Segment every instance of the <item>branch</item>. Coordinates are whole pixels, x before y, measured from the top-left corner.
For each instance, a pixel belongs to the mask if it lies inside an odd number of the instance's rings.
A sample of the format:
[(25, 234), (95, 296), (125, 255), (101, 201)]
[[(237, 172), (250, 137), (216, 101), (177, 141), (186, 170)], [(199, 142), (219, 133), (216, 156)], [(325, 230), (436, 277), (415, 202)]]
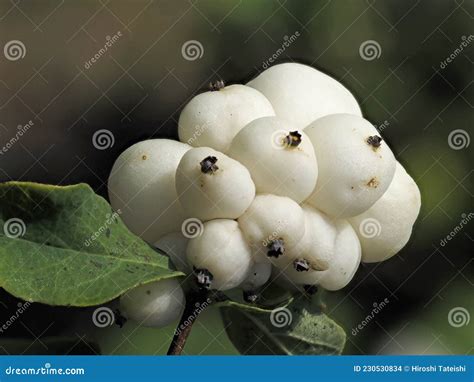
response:
[(169, 355), (180, 355), (182, 352), (194, 323), (200, 314), (209, 306), (216, 302), (225, 300), (227, 297), (220, 293), (203, 289), (198, 290), (192, 290), (186, 297), (186, 304), (181, 318), (176, 329), (171, 343), (167, 353)]

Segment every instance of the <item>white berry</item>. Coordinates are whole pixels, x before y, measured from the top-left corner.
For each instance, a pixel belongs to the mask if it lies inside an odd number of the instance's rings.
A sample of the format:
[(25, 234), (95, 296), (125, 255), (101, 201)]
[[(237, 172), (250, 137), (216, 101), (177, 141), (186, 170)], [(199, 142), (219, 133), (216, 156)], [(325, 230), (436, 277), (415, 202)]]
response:
[(299, 205), (290, 198), (268, 194), (256, 195), (256, 197), (248, 209), (238, 220), (240, 226), (253, 251), (256, 262), (264, 262), (273, 258), (277, 259), (281, 256), (285, 256), (285, 252), (291, 248), (295, 247), (303, 236), (305, 231), (305, 221), (303, 211)]
[(204, 221), (219, 218), (235, 219), (243, 214), (255, 197), (255, 186), (249, 172), (242, 164), (222, 153), (207, 147), (192, 148), (184, 155), (179, 164), (176, 173), (176, 189), (179, 196), (179, 200), (186, 214)]
[(303, 270), (306, 265), (310, 269), (320, 271), (328, 269), (330, 262), (333, 257), (337, 228), (332, 219), (323, 213), (308, 205), (302, 205), (305, 219), (305, 233), (299, 242), (295, 247), (288, 250), (287, 256), (282, 256), (273, 263), (281, 268), (285, 268), (289, 266)]
[(186, 105), (181, 113), (178, 124), (178, 131), (180, 140), (196, 147), (203, 146), (211, 147), (225, 153), (233, 138), (240, 129), (253, 120), (261, 117), (275, 115), (270, 103), (259, 91), (244, 85), (230, 85), (214, 91), (210, 91), (197, 95)]
[(204, 223), (204, 230), (201, 235), (194, 238), (190, 239), (187, 249), (187, 259), (189, 264), (193, 269), (198, 282), (201, 286), (222, 291), (234, 288), (241, 284), (247, 277), (253, 264), (251, 251), (236, 221), (225, 219), (217, 219)]
[(243, 128), (235, 137), (229, 149), (229, 155), (247, 167), (251, 174), (256, 186), (258, 193), (269, 193), (292, 198), (297, 202), (301, 202), (311, 194), (315, 187), (318, 173), (318, 167), (312, 143), (303, 131), (296, 130), (291, 123), (276, 117), (263, 117), (253, 121)]
[(250, 271), (248, 276), (240, 286), (244, 291), (254, 291), (265, 284), (269, 280), (272, 271), (272, 267), (271, 263), (267, 262), (260, 262), (258, 263), (254, 263)]
[(307, 202), (331, 216), (338, 217), (348, 217), (357, 215), (367, 210), (381, 197), (391, 183), (395, 170), (396, 161), (392, 152), (373, 125), (361, 117), (347, 114), (335, 114), (318, 119), (309, 125), (304, 131), (312, 141), (318, 160), (319, 173), (315, 191), (308, 199)]
[(172, 263), (176, 268), (178, 270), (184, 273), (189, 274), (192, 270), (189, 266), (186, 259), (186, 250), (188, 243), (189, 239), (183, 235), (181, 231), (179, 232), (174, 232), (167, 234), (162, 237), (156, 242), (155, 241), (154, 246), (163, 251), (168, 255)]
[(175, 141), (166, 139), (153, 139), (137, 143), (127, 149), (117, 158), (112, 169), (108, 182), (109, 199), (113, 209), (120, 212), (120, 216), (129, 229), (134, 233), (150, 243), (153, 243), (166, 233), (179, 231), (184, 217), (184, 212), (179, 204), (175, 187), (175, 175), (178, 164), (181, 158), (191, 147), (185, 144)]
[(394, 177), (388, 189), (378, 201), (368, 210), (360, 215), (349, 219), (360, 240), (362, 248), (362, 262), (378, 262), (383, 261), (391, 257), (401, 250), (407, 243), (411, 235), (413, 225), (419, 213), (421, 204), (420, 192), (415, 182), (405, 170), (398, 161)]
[(184, 293), (179, 283), (175, 278), (172, 278), (150, 283), (139, 286), (129, 291), (120, 298), (120, 309), (122, 314), (127, 318), (136, 321), (140, 326), (157, 327), (163, 327), (179, 319), (185, 306), (185, 298)]
[(293, 122), (297, 129), (302, 129), (313, 121), (326, 115), (340, 113), (347, 113), (361, 116), (361, 109), (353, 96), (342, 84), (325, 74), (309, 66), (296, 63), (283, 63), (269, 68), (253, 79), (247, 85), (255, 88), (265, 95), (272, 105), (277, 116)]

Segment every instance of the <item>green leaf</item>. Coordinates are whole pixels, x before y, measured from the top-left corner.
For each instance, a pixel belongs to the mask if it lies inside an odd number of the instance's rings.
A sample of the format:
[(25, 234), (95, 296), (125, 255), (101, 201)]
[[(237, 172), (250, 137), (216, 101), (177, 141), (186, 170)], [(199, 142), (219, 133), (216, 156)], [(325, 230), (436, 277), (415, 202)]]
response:
[(115, 298), (137, 285), (170, 277), (180, 276), (182, 273), (170, 270), (168, 258), (158, 252), (128, 230), (121, 220), (118, 213), (112, 211), (110, 205), (101, 197), (95, 194), (87, 184), (81, 184), (65, 187), (19, 182), (0, 183), (0, 286), (15, 296), (28, 301), (45, 303), (50, 305), (87, 306), (102, 304)]
[(100, 349), (97, 344), (76, 338), (50, 337), (46, 337), (39, 340), (18, 338), (5, 338), (0, 341), (0, 355), (100, 355)]
[(225, 327), (230, 339), (241, 354), (260, 355), (264, 354), (279, 355), (316, 355), (339, 354), (343, 351), (346, 338), (344, 330), (322, 312), (320, 306), (311, 301), (307, 296), (301, 295), (290, 300), (287, 304), (271, 309), (228, 301), (220, 304)]

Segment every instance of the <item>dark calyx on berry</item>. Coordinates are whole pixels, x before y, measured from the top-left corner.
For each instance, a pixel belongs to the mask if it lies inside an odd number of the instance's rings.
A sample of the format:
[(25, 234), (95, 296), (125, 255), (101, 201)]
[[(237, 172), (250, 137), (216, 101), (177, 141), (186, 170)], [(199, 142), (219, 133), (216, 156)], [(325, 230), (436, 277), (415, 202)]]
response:
[(297, 131), (291, 131), (285, 138), (285, 142), (288, 146), (293, 147), (297, 147), (302, 141), (301, 137), (303, 136)]
[(219, 167), (216, 164), (216, 163), (218, 159), (214, 156), (209, 156), (205, 158), (200, 162), (201, 170), (202, 172), (206, 174), (212, 174), (217, 171)]
[(226, 86), (223, 80), (218, 80), (210, 83), (209, 84), (209, 90), (212, 91), (218, 91)]
[(310, 267), (310, 266), (306, 260), (302, 259), (298, 259), (293, 262), (294, 269), (298, 272), (304, 272), (309, 271)]
[(200, 269), (194, 268), (193, 272), (194, 272), (196, 279), (196, 281), (199, 287), (205, 289), (210, 289), (214, 276), (206, 269)]
[(304, 285), (303, 288), (306, 294), (307, 293), (309, 295), (313, 295), (317, 293), (318, 289), (319, 288), (315, 285)]
[(121, 310), (116, 309), (114, 313), (115, 319), (115, 324), (122, 328), (127, 321), (126, 317), (124, 317), (120, 311)]
[(256, 292), (252, 291), (243, 291), (243, 298), (245, 302), (251, 303), (255, 303), (259, 300), (259, 296)]
[(267, 250), (267, 256), (277, 258), (284, 253), (285, 250), (284, 245), (284, 241), (281, 239), (271, 240), (266, 246)]
[(380, 147), (381, 143), (383, 139), (379, 136), (375, 135), (373, 136), (369, 136), (366, 141), (370, 145), (374, 148), (376, 148)]

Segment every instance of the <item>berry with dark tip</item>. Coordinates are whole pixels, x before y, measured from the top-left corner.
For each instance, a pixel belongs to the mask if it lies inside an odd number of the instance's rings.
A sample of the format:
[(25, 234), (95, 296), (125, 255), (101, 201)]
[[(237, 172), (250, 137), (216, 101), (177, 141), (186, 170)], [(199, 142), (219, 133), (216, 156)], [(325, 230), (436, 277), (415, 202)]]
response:
[(213, 156), (209, 156), (205, 158), (200, 162), (201, 170), (202, 172), (206, 174), (211, 174), (216, 172), (219, 168), (216, 164), (217, 160), (218, 161), (217, 157)]
[(369, 136), (367, 139), (367, 143), (373, 147), (373, 148), (377, 148), (380, 147), (381, 143), (383, 139), (379, 136), (375, 135), (373, 136)]
[(310, 267), (310, 266), (306, 260), (302, 259), (298, 259), (294, 261), (293, 264), (294, 267), (297, 272), (305, 272), (309, 271)]
[(277, 239), (269, 242), (266, 247), (267, 249), (267, 256), (277, 258), (282, 255), (285, 251), (284, 245), (284, 241), (281, 239)]

